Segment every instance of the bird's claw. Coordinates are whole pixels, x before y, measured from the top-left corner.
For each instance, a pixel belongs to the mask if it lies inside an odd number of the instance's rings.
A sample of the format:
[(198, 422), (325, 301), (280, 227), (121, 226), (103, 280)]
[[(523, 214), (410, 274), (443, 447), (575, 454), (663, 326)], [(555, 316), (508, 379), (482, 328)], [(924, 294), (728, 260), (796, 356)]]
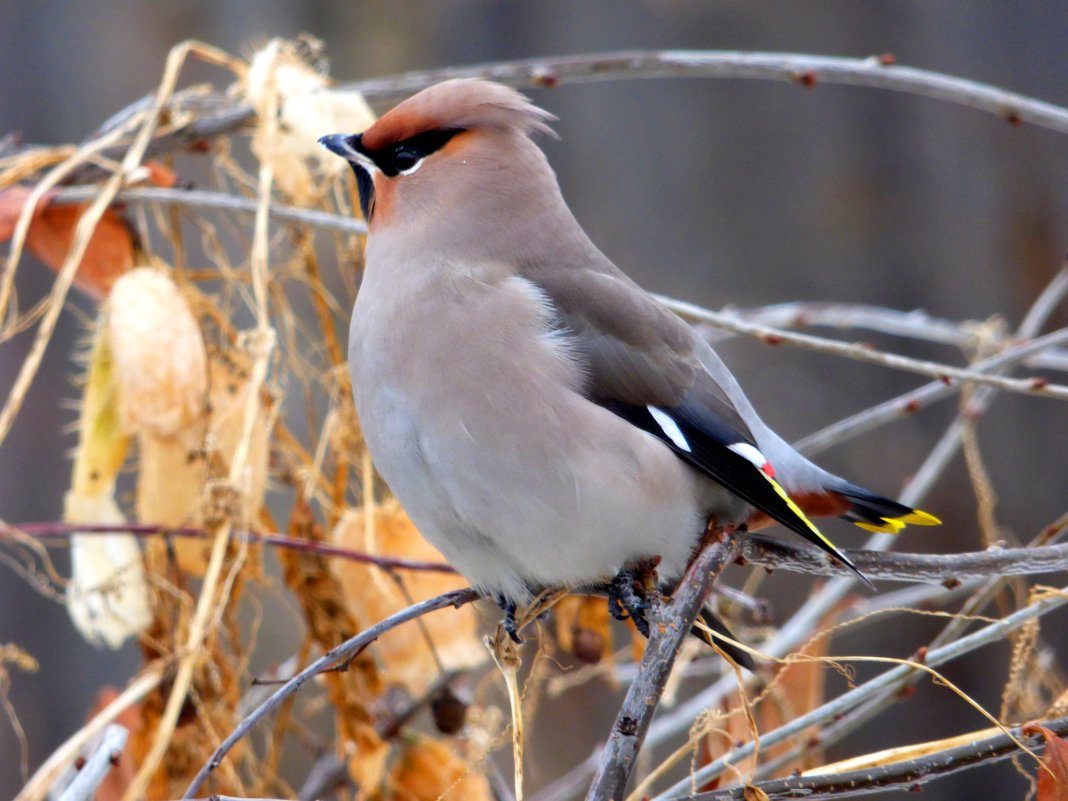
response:
[(638, 630), (645, 637), (649, 637), (649, 628), (645, 613), (649, 609), (649, 604), (636, 588), (636, 575), (634, 571), (628, 568), (623, 568), (614, 578), (608, 588), (608, 601), (609, 611), (614, 619), (619, 620), (631, 619)]
[(516, 615), (517, 607), (516, 603), (502, 595), (496, 597), (496, 604), (501, 608), (504, 613), (502, 624), (502, 628), (512, 641), (517, 644), (524, 642), (519, 634), (519, 629)]

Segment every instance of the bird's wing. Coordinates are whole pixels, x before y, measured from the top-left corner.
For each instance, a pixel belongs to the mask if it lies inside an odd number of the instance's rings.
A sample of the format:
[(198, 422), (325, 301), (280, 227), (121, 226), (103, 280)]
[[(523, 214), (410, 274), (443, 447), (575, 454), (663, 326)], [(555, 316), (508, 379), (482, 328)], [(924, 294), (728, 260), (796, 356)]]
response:
[(587, 397), (666, 443), (678, 456), (765, 514), (806, 538), (852, 568), (852, 563), (819, 531), (776, 480), (773, 467), (756, 446), (751, 430), (724, 390), (698, 359), (697, 348), (702, 346), (694, 330), (613, 267), (529, 270), (522, 274), (545, 294), (587, 371)]

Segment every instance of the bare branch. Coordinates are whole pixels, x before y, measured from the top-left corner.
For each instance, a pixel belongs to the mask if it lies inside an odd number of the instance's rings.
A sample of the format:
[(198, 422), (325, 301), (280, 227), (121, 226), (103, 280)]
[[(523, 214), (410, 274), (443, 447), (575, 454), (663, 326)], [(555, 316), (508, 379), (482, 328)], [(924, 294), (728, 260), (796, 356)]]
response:
[[(810, 726), (826, 722), (884, 691), (898, 685), (912, 676), (916, 668), (908, 664), (900, 664), (809, 712), (795, 718), (785, 725), (761, 735), (761, 747), (765, 748), (787, 740)], [(1000, 620), (942, 647), (928, 651), (923, 665), (933, 668), (999, 640), (1028, 621), (1048, 613), (1068, 603), (1068, 587), (1059, 592), (1052, 593)], [(664, 801), (673, 796), (687, 792), (694, 782), (699, 786), (722, 774), (730, 764), (735, 764), (753, 754), (755, 744), (751, 742), (733, 749), (674, 785), (653, 800)]]
[[(994, 576), (1043, 574), (1068, 570), (1068, 543), (1048, 546), (989, 550), (978, 552), (951, 554), (922, 554), (898, 553), (864, 550), (844, 550), (846, 554), (869, 578), (896, 581), (941, 583), (948, 580), (984, 578)], [(824, 575), (846, 576), (851, 572), (843, 565), (830, 563), (823, 553), (816, 548), (797, 544), (758, 534), (750, 534), (740, 541), (740, 554), (747, 562), (772, 569), (780, 568), (788, 571)]]
[[(341, 89), (361, 92), (368, 100), (390, 103), (440, 81), (455, 77), (482, 77), (520, 87), (546, 88), (568, 83), (645, 78), (691, 77), (790, 81), (810, 88), (817, 83), (852, 85), (886, 89), (946, 101), (993, 114), (1013, 124), (1028, 123), (1068, 134), (1068, 110), (1040, 100), (950, 75), (893, 64), (880, 57), (861, 59), (775, 53), (699, 51), (627, 51), (509, 61), (409, 73), (349, 83)], [(179, 97), (174, 105), (195, 103), (202, 108), (218, 109), (211, 114), (198, 114), (186, 125), (156, 137), (145, 150), (145, 157), (154, 157), (239, 131), (254, 121), (256, 115), (249, 105), (231, 101), (220, 93), (206, 93), (195, 98)], [(114, 119), (126, 119), (144, 108), (143, 99), (116, 114)], [(99, 176), (102, 171), (93, 165), (86, 165), (76, 175), (77, 181)], [(125, 150), (121, 146), (104, 152), (108, 158), (118, 158)]]
[[(960, 388), (940, 381), (935, 381), (886, 401), (835, 423), (794, 443), (795, 447), (808, 455), (818, 453), (834, 445), (864, 433), (887, 421), (911, 414), (936, 401), (954, 394)], [(972, 365), (969, 371), (977, 374), (990, 372), (1016, 364), (1043, 350), (1068, 343), (1068, 328), (1064, 328), (1020, 344)]]
[[(121, 190), (115, 200), (122, 202), (146, 202), (187, 207), (234, 211), (255, 214), (259, 203), (251, 199), (219, 192), (189, 189), (141, 187)], [(357, 234), (367, 234), (367, 227), (364, 221), (352, 217), (304, 208), (279, 204), (269, 204), (268, 212), (271, 217), (282, 221), (299, 223), (323, 229), (335, 230)], [(68, 187), (58, 191), (49, 204), (69, 204), (85, 202), (100, 193), (100, 187), (95, 185)]]
[(256, 723), (274, 710), (288, 697), (299, 690), (309, 679), (322, 672), (333, 668), (370, 645), (383, 634), (404, 623), (436, 610), (451, 606), (459, 607), (476, 600), (479, 596), (475, 590), (469, 588), (451, 591), (403, 609), (332, 649), (284, 684), (246, 717), (240, 723), (215, 751), (210, 759), (197, 774), (183, 795), (183, 799), (192, 798), (233, 747), (249, 732)]
[(659, 300), (669, 308), (687, 318), (702, 321), (723, 329), (753, 336), (771, 345), (786, 344), (937, 378), (941, 384), (947, 385), (954, 381), (959, 381), (993, 386), (999, 389), (1021, 393), (1068, 399), (1068, 386), (1050, 384), (1044, 379), (1036, 377), (1018, 379), (1008, 378), (971, 368), (962, 368), (875, 350), (865, 344), (847, 343), (747, 322), (727, 314), (714, 312), (684, 301), (658, 296)]
[(736, 543), (732, 536), (721, 534), (702, 549), (691, 565), (669, 605), (655, 597), (649, 612), (650, 638), (644, 653), (638, 675), (630, 687), (601, 756), (601, 765), (587, 796), (588, 801), (605, 801), (622, 798), (636, 759), (677, 655), (716, 579), (735, 551)]
[[(235, 541), (245, 540), (275, 547), (372, 564), (387, 570), (398, 569), (402, 570), (456, 573), (455, 567), (442, 562), (429, 562), (369, 553), (318, 542), (290, 537), (278, 534), (262, 534), (250, 531), (235, 531), (230, 533), (230, 538)], [(8, 525), (0, 521), (0, 540), (16, 532), (43, 539), (67, 539), (74, 534), (94, 534), (105, 535), (116, 532), (129, 533), (138, 537), (171, 536), (201, 539), (212, 539), (212, 533), (202, 529), (182, 527), (174, 528), (152, 524), (136, 523), (112, 524), (89, 524), (52, 521)]]
[(482, 77), (519, 87), (550, 88), (561, 84), (639, 78), (675, 78), (686, 77), (754, 79), (788, 81), (808, 86), (818, 83), (853, 85), (897, 91), (951, 102), (993, 114), (1014, 124), (1026, 122), (1068, 134), (1068, 110), (1049, 103), (950, 75), (888, 63), (885, 58), (873, 57), (861, 59), (777, 53), (696, 51), (630, 51), (529, 59), (406, 73), (401, 75), (350, 83), (342, 88), (359, 91), (368, 99), (394, 101), (442, 80), (459, 77)]
[[(974, 321), (956, 322), (932, 316), (923, 310), (901, 310), (858, 303), (811, 301), (795, 301), (748, 308), (724, 307), (720, 312), (743, 320), (789, 329), (800, 329), (815, 327), (864, 330), (904, 338), (936, 343), (968, 350), (973, 349), (980, 343)], [(1031, 367), (1068, 370), (1068, 349), (1049, 349), (1026, 359), (1023, 363)], [(983, 336), (995, 350), (1037, 335), (1037, 330), (1028, 334), (989, 332)], [(738, 336), (708, 324), (701, 327), (706, 337), (713, 345)], [(1068, 272), (1063, 270), (1049, 287), (1060, 289)], [(1059, 301), (1054, 293), (1044, 293), (1043, 297)], [(1036, 308), (1040, 310), (1049, 304), (1036, 302)]]
[(60, 796), (60, 801), (90, 801), (95, 797), (96, 791), (123, 753), (130, 732), (124, 727), (117, 724), (111, 724), (105, 729), (100, 744), (96, 750), (88, 759), (71, 783)]
[[(975, 742), (927, 754), (914, 759), (842, 773), (794, 777), (761, 782), (756, 785), (769, 801), (803, 798), (807, 801), (849, 797), (875, 792), (879, 789), (906, 786), (910, 792), (917, 792), (928, 782), (980, 764), (990, 764), (1020, 753), (1017, 743), (1006, 734), (1002, 733)], [(694, 795), (692, 801), (742, 801), (748, 797), (743, 786)], [(1013, 735), (1035, 751), (1041, 751), (1046, 742), (1040, 733), (1032, 733), (1029, 725), (1011, 729)], [(1068, 732), (1068, 717), (1039, 724), (1060, 736)]]

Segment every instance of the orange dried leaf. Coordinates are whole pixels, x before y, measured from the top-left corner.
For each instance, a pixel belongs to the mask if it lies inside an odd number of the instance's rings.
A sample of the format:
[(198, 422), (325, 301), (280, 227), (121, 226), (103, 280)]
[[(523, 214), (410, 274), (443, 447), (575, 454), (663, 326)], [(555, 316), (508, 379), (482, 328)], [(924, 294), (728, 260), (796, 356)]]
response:
[[(106, 297), (117, 278), (130, 269), (135, 261), (134, 239), (127, 221), (115, 209), (109, 208), (98, 222), (76, 274), (75, 285), (86, 294), (98, 301)], [(87, 204), (47, 205), (56, 193), (50, 192), (45, 194), (34, 213), (25, 244), (35, 256), (53, 270), (60, 269), (70, 249), (78, 221)], [(12, 186), (0, 193), (0, 242), (10, 239), (21, 211), (32, 190), (28, 186)]]
[[(384, 674), (416, 694), (423, 693), (439, 672), (426, 641), (427, 633), (446, 669), (461, 669), (481, 663), (485, 658), (485, 652), (478, 634), (478, 622), (473, 606), (445, 609), (422, 618), (423, 626), (413, 624), (399, 628), (383, 636), (373, 648), (385, 666)], [(412, 604), (467, 585), (461, 576), (449, 573), (400, 571), (407, 594), (377, 566), (344, 560), (332, 560), (331, 565), (353, 614), (369, 626)], [(333, 533), (334, 544), (355, 550), (422, 561), (444, 562), (443, 556), (421, 536), (397, 501), (390, 500), (375, 508), (372, 527), (367, 528), (364, 510), (349, 510), (340, 519)]]
[(490, 801), (493, 797), (487, 779), (445, 743), (424, 737), (412, 744), (391, 771), (391, 786), (385, 797), (389, 801)]
[(1046, 751), (1042, 760), (1042, 764), (1037, 771), (1037, 786), (1036, 801), (1068, 801), (1068, 741), (1043, 726), (1027, 726), (1023, 732), (1031, 734), (1039, 731), (1046, 740)]

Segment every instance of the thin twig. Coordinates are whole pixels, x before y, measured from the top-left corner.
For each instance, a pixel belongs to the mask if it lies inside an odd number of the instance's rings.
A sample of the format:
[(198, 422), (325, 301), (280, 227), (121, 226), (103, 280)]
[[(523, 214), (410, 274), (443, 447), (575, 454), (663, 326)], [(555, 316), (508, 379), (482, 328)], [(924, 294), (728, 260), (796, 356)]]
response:
[(147, 666), (139, 676), (117, 697), (108, 704), (50, 755), (16, 796), (14, 801), (39, 801), (47, 796), (50, 787), (63, 770), (74, 760), (85, 744), (108, 726), (125, 710), (138, 703), (161, 683), (166, 670), (164, 664), (158, 661)]
[[(956, 322), (932, 316), (923, 310), (901, 310), (859, 303), (808, 301), (797, 301), (746, 308), (724, 307), (720, 312), (746, 321), (790, 329), (815, 327), (862, 330), (956, 347), (967, 351), (973, 349), (979, 342), (975, 321)], [(1068, 349), (1050, 349), (1027, 358), (1023, 363), (1030, 367), (1068, 370)], [(1037, 335), (1037, 330), (1027, 335), (985, 329), (982, 336), (997, 350)], [(1033, 308), (1041, 312), (1047, 296), (1052, 302), (1059, 302), (1055, 295), (1063, 288), (1066, 272), (1062, 270), (1039, 299)], [(709, 325), (703, 326), (703, 331), (711, 344), (715, 345), (739, 335)]]
[[(767, 748), (789, 739), (807, 728), (830, 720), (911, 676), (915, 668), (908, 664), (901, 664), (891, 669), (778, 728), (761, 735), (761, 748)], [(1048, 613), (1068, 603), (1068, 587), (1054, 592), (1006, 617), (948, 645), (928, 651), (923, 664), (929, 668), (934, 668), (1002, 638), (1028, 621)], [(754, 750), (754, 743), (750, 742), (733, 749), (674, 785), (653, 800), (660, 801), (685, 793), (694, 784), (701, 785), (722, 774), (730, 764), (736, 764), (750, 756)]]
[[(255, 214), (259, 205), (257, 200), (219, 192), (189, 189), (141, 187), (124, 189), (117, 194), (116, 202), (143, 202), (194, 208), (213, 209)], [(273, 203), (268, 206), (270, 216), (279, 220), (313, 226), (317, 228), (360, 234), (367, 234), (366, 223), (362, 220), (337, 214), (281, 204)], [(49, 205), (73, 204), (81, 203), (94, 197), (101, 191), (98, 185), (68, 187), (58, 190)]]
[(936, 378), (943, 384), (958, 381), (992, 386), (1004, 390), (1026, 394), (1068, 399), (1068, 386), (1051, 384), (1045, 379), (1038, 377), (1016, 379), (995, 375), (975, 369), (956, 367), (928, 360), (923, 360), (877, 350), (865, 344), (847, 343), (744, 321), (730, 315), (711, 311), (685, 301), (657, 296), (663, 304), (685, 317), (702, 321), (723, 329), (753, 336), (771, 345), (786, 344)]
[(104, 731), (100, 745), (85, 763), (71, 783), (60, 796), (59, 801), (92, 801), (98, 788), (121, 757), (130, 731), (118, 724), (111, 724)]
[(1068, 110), (1036, 99), (958, 77), (889, 63), (879, 56), (861, 59), (778, 53), (694, 51), (670, 51), (629, 51), (531, 59), (406, 73), (398, 76), (355, 82), (341, 87), (361, 92), (368, 99), (393, 101), (446, 79), (461, 77), (481, 77), (516, 86), (551, 87), (561, 84), (623, 79), (699, 77), (708, 78), (742, 78), (786, 81), (808, 86), (818, 83), (852, 85), (886, 89), (948, 101), (993, 114), (1014, 124), (1026, 122), (1068, 134)]
[[(847, 797), (876, 792), (880, 789), (906, 786), (910, 792), (917, 792), (928, 782), (980, 764), (990, 764), (1020, 753), (1017, 743), (1006, 734), (1002, 733), (972, 743), (938, 751), (912, 759), (838, 774), (808, 775), (761, 782), (755, 785), (769, 801), (803, 798), (807, 801)], [(694, 795), (691, 801), (742, 801), (751, 797), (742, 786)], [(1041, 751), (1046, 743), (1041, 733), (1030, 733), (1030, 725), (1011, 729), (1012, 735), (1036, 751)], [(1038, 724), (1058, 735), (1068, 734), (1068, 717)]]
[[(828, 426), (794, 443), (795, 447), (807, 455), (813, 455), (835, 445), (871, 430), (885, 422), (909, 415), (932, 403), (955, 393), (960, 386), (948, 385), (941, 381), (935, 381), (886, 401)], [(1068, 328), (1063, 328), (1005, 350), (1001, 353), (973, 364), (968, 371), (976, 374), (991, 372), (1019, 363), (1039, 352), (1068, 342)]]
[[(1068, 134), (1068, 110), (1034, 98), (954, 76), (893, 64), (880, 57), (858, 59), (778, 53), (697, 51), (673, 51), (627, 51), (540, 58), (413, 72), (350, 83), (340, 89), (360, 92), (366, 99), (389, 103), (448, 78), (463, 77), (487, 78), (518, 87), (546, 88), (568, 83), (645, 78), (691, 77), (790, 81), (809, 88), (818, 83), (866, 86), (933, 98), (991, 113), (1013, 124), (1028, 123)], [(183, 126), (157, 137), (146, 151), (148, 157), (158, 156), (240, 130), (253, 121), (256, 113), (245, 103), (230, 103), (220, 94), (197, 98), (202, 105), (216, 104), (221, 110), (212, 115), (199, 115)], [(100, 172), (84, 169), (79, 176), (83, 180)], [(144, 99), (129, 107), (136, 111), (144, 106)], [(128, 110), (122, 110), (114, 117), (124, 120)]]
[(736, 545), (733, 536), (722, 535), (707, 544), (692, 563), (670, 603), (654, 598), (649, 611), (650, 638), (643, 655), (638, 675), (629, 688), (601, 757), (601, 766), (587, 794), (588, 801), (605, 801), (622, 798), (636, 759), (679, 650), (723, 567), (732, 558)]
[[(658, 297), (667, 307), (688, 318), (704, 322), (721, 329), (758, 338), (770, 344), (786, 344), (937, 378), (944, 383), (952, 380), (988, 385), (1018, 393), (1068, 399), (1068, 386), (1054, 384), (1037, 377), (1016, 379), (982, 373), (984, 372), (876, 350), (864, 344), (847, 343), (747, 321), (732, 313), (715, 312), (690, 303), (666, 297)], [(232, 210), (255, 213), (260, 204), (251, 200), (218, 193), (190, 190), (143, 188), (123, 191), (119, 196), (125, 200), (136, 200)], [(366, 234), (366, 225), (361, 221), (328, 213), (270, 204), (269, 212), (274, 218), (359, 234)], [(59, 197), (70, 202), (83, 201), (98, 194), (95, 187), (78, 187), (64, 190)]]
[(255, 724), (279, 706), (284, 700), (297, 691), (311, 678), (320, 673), (330, 669), (366, 648), (385, 633), (402, 624), (426, 614), (450, 606), (459, 607), (476, 600), (479, 596), (475, 590), (467, 588), (448, 592), (406, 608), (388, 617), (329, 651), (283, 685), (240, 722), (234, 730), (215, 751), (210, 759), (199, 771), (183, 795), (183, 799), (192, 798), (233, 747), (246, 736)]
[[(1068, 544), (1048, 546), (990, 550), (955, 554), (920, 554), (857, 550), (844, 551), (863, 573), (873, 579), (899, 581), (940, 583), (950, 580), (1012, 575), (1034, 575), (1068, 570)], [(820, 575), (846, 576), (851, 572), (843, 565), (829, 563), (823, 553), (815, 548), (758, 534), (751, 534), (741, 540), (740, 553), (748, 562), (768, 568)]]
[[(404, 570), (449, 573), (456, 573), (455, 568), (443, 562), (431, 562), (374, 554), (315, 541), (300, 539), (278, 534), (262, 534), (251, 531), (230, 531), (230, 538), (235, 541), (245, 540), (284, 549), (311, 553), (374, 565), (387, 570)], [(184, 527), (171, 527), (141, 523), (105, 524), (88, 524), (53, 521), (8, 525), (0, 521), (0, 540), (15, 533), (20, 533), (43, 539), (69, 539), (73, 534), (102, 535), (118, 532), (131, 534), (138, 537), (171, 536), (211, 540), (214, 534), (204, 529)]]

